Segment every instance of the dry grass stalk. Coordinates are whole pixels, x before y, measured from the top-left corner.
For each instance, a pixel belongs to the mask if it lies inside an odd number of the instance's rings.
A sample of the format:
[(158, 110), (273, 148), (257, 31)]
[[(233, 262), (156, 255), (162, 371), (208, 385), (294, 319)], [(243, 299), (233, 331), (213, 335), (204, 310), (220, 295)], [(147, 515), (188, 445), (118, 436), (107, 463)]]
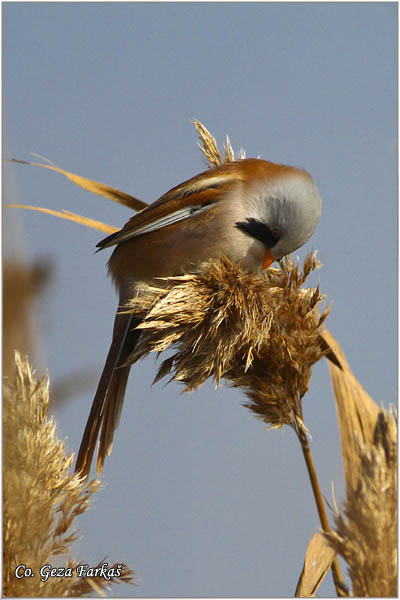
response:
[(336, 529), (326, 536), (335, 551), (342, 555), (347, 562), (352, 583), (352, 595), (358, 597), (397, 597), (397, 424), (393, 414), (380, 410), (377, 416), (374, 431), (369, 441), (362, 440), (361, 436), (357, 436), (360, 469), (357, 487), (347, 489), (347, 496), (342, 513), (335, 515)]
[[(47, 378), (36, 380), (27, 360), (23, 360), (16, 352), (14, 380), (4, 385), (3, 404), (3, 565), (3, 595), (7, 597), (49, 597), (74, 596), (94, 593), (91, 579), (79, 577), (75, 570), (78, 565), (72, 558), (70, 552), (71, 545), (79, 536), (72, 528), (75, 517), (88, 510), (91, 495), (99, 489), (100, 482), (95, 480), (88, 486), (76, 475), (70, 474), (74, 455), (66, 456), (64, 443), (55, 438), (56, 423), (47, 417), (49, 399)], [(46, 581), (41, 581), (40, 568), (47, 564), (71, 570), (71, 576), (61, 577), (51, 577)], [(95, 585), (103, 590), (113, 581), (132, 581), (133, 572), (124, 567), (120, 577), (113, 577), (110, 582), (102, 577), (95, 577)], [(16, 578), (15, 571), (18, 565), (27, 565), (36, 576)], [(62, 562), (58, 555), (67, 555)]]
[(160, 352), (173, 345), (178, 351), (162, 363), (155, 380), (172, 373), (172, 379), (185, 383), (185, 390), (192, 390), (201, 386), (211, 376), (217, 385), (223, 378), (233, 386), (245, 389), (250, 402), (245, 405), (271, 427), (281, 427), (286, 424), (303, 428), (301, 400), (309, 386), (312, 365), (323, 356), (319, 343), (319, 330), (327, 315), (328, 309), (321, 314), (318, 309), (324, 297), (318, 289), (301, 289), (310, 271), (318, 268), (319, 262), (311, 252), (304, 261), (303, 271), (287, 257), (279, 269), (269, 269), (264, 277), (243, 271), (240, 265), (232, 264), (225, 258), (207, 264), (201, 273), (160, 280), (160, 287), (143, 286), (137, 298), (131, 301), (129, 311), (142, 318), (142, 336), (129, 361), (134, 362), (150, 352)]

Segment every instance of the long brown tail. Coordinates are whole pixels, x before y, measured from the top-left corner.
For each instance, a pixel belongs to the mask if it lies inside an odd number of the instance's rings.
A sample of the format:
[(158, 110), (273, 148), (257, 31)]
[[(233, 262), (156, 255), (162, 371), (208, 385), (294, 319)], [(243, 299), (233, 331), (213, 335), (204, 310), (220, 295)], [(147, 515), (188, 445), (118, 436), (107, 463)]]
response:
[(102, 473), (105, 457), (111, 454), (114, 434), (119, 422), (126, 387), (131, 366), (125, 366), (124, 364), (128, 356), (133, 350), (140, 336), (140, 331), (135, 329), (141, 320), (128, 314), (121, 314), (117, 312), (114, 323), (113, 336), (112, 341), (92, 405), (81, 443), (75, 467), (75, 471), (86, 477), (89, 475), (90, 469), (101, 426), (101, 431), (96, 466), (97, 474)]

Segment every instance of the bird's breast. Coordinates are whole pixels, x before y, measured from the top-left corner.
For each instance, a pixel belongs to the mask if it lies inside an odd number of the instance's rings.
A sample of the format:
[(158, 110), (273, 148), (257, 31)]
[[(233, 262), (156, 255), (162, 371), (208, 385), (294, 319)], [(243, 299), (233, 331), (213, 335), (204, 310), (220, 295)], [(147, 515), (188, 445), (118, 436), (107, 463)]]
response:
[(135, 237), (120, 244), (116, 247), (108, 263), (110, 273), (118, 288), (125, 279), (139, 280), (149, 282), (159, 277), (173, 276), (198, 271), (204, 262), (224, 255), (233, 262), (243, 261), (244, 268), (251, 271), (256, 271), (261, 268), (265, 252), (264, 245), (238, 229), (235, 224), (244, 218), (243, 208), (237, 202), (218, 202), (217, 204), (206, 212), (152, 232)]

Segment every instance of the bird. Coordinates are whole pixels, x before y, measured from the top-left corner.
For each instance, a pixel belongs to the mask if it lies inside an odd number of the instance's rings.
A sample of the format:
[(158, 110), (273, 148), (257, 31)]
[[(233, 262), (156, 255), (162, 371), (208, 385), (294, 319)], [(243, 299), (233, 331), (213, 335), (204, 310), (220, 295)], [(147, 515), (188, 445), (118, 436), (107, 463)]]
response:
[(259, 272), (305, 244), (313, 233), (320, 219), (322, 202), (317, 188), (310, 174), (302, 168), (273, 163), (259, 158), (240, 158), (204, 171), (169, 190), (153, 203), (133, 215), (120, 230), (108, 236), (97, 244), (98, 251), (115, 246), (108, 263), (108, 270), (120, 296), (115, 317), (111, 344), (94, 398), (78, 454), (75, 471), (88, 478), (98, 438), (97, 463), (97, 475), (102, 472), (105, 459), (111, 452), (115, 430), (118, 425), (131, 365), (125, 363), (140, 338), (139, 318), (126, 313), (126, 306), (142, 283), (152, 284), (159, 278), (200, 272), (204, 262), (224, 256), (234, 263), (240, 263), (247, 272)]

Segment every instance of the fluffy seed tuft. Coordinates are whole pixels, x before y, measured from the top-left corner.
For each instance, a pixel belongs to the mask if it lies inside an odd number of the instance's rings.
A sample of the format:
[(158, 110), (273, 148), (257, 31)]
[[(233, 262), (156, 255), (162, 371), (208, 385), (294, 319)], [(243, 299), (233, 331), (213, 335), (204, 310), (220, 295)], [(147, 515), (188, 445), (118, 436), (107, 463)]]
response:
[(244, 388), (250, 401), (245, 405), (271, 427), (281, 427), (285, 424), (303, 428), (301, 401), (309, 386), (312, 365), (324, 355), (319, 341), (319, 329), (330, 311), (319, 312), (319, 306), (324, 297), (318, 289), (301, 288), (309, 274), (321, 265), (314, 254), (310, 253), (306, 258), (302, 269), (287, 256), (278, 269), (269, 269), (263, 276), (245, 272), (240, 265), (233, 264), (225, 257), (205, 264), (201, 273), (160, 280), (160, 286), (142, 286), (137, 297), (132, 300), (128, 310), (143, 319), (141, 324), (142, 336), (135, 350), (128, 359), (128, 363), (133, 363), (151, 352), (160, 352), (170, 347), (176, 349), (175, 353), (161, 364), (154, 382), (167, 375), (185, 385), (185, 392), (199, 387), (211, 376), (218, 385), (223, 378), (230, 386)]

